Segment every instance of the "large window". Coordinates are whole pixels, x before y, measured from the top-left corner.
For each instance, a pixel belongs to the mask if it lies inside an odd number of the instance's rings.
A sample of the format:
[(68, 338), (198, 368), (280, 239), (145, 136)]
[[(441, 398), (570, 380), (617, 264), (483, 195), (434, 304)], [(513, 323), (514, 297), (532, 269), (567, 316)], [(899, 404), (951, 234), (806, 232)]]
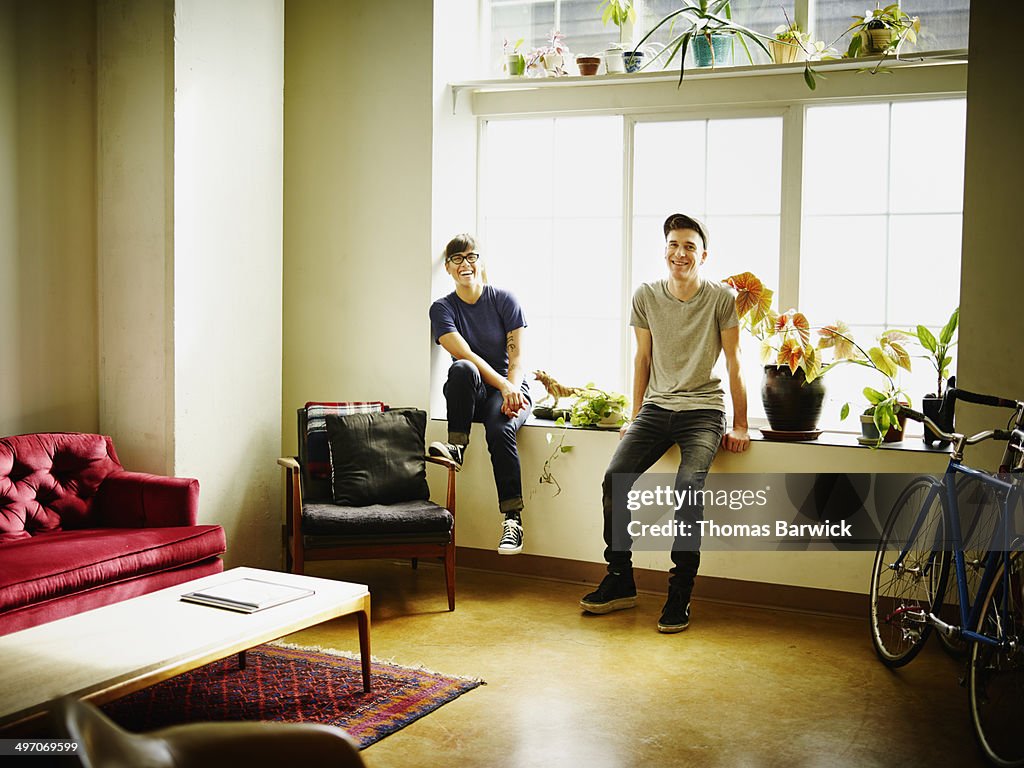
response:
[[(630, 392), (629, 300), (637, 284), (664, 277), (662, 221), (675, 210), (703, 217), (709, 228), (709, 259), (703, 273), (711, 280), (750, 270), (779, 292), (780, 310), (798, 306), (816, 326), (843, 319), (866, 348), (886, 328), (940, 327), (958, 302), (965, 104), (963, 99), (915, 100), (792, 107), (774, 113), (747, 111), (712, 117), (599, 116), (485, 120), (482, 125), (480, 230), (489, 279), (518, 293), (528, 317), (530, 365), (547, 369), (566, 385), (594, 383), (604, 388)], [(861, 388), (874, 384), (867, 370), (848, 365), (827, 375), (828, 400), (821, 425), (837, 429), (841, 403), (861, 404)], [(743, 337), (751, 418), (763, 417), (758, 393), (761, 380), (758, 344)], [(934, 376), (925, 360), (915, 360), (915, 371), (900, 382), (916, 398), (934, 388)], [(632, 171), (623, 184), (625, 160)], [(786, 165), (802, 165), (802, 175)]]

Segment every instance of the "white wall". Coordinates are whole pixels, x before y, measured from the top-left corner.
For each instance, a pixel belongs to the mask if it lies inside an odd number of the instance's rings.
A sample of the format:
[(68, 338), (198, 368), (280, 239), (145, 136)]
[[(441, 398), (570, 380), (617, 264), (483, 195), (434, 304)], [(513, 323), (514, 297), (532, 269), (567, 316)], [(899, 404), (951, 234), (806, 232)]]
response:
[(177, 0), (175, 4), (174, 116), (174, 472), (200, 479), (202, 517), (225, 526), (228, 540), (227, 564), (277, 566), (280, 550), (279, 473), (274, 461), (280, 446), (281, 379), (284, 0)]
[(40, 431), (94, 431), (97, 427), (97, 388), (95, 198), (95, 14), (91, 1), (15, 0), (0, 5), (0, 321), (4, 330), (0, 344), (3, 375), (0, 379), (0, 434)]
[(173, 272), (174, 268), (173, 209), (174, 94), (173, 89), (173, 0), (100, 0), (97, 4), (98, 71), (97, 84), (97, 230), (99, 277), (99, 430), (113, 437), (121, 460), (129, 469), (164, 474), (173, 472), (174, 428)]
[(427, 309), (430, 300), (431, 250), (432, 3), (428, 0), (288, 0), (286, 11), (284, 382), (282, 426), (285, 451), (295, 451), (295, 410), (308, 400), (383, 399), (395, 405), (427, 406), (429, 357)]

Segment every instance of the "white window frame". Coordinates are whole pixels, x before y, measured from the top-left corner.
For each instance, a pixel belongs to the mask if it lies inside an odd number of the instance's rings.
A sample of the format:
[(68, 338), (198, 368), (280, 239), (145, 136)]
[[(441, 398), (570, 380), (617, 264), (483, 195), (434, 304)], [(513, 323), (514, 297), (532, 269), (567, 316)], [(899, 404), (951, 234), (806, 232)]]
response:
[[(802, 66), (767, 65), (695, 72), (688, 69), (682, 89), (675, 89), (675, 75), (655, 74), (634, 76), (634, 82), (570, 82), (581, 78), (526, 82), (485, 81), (452, 84), (453, 108), (457, 113), (460, 104), (468, 104), (477, 121), (478, 146), (476, 156), (477, 200), (476, 225), (479, 230), (483, 223), (482, 160), (488, 120), (612, 114), (623, 117), (623, 279), (621, 313), (628, 320), (632, 290), (633, 160), (635, 127), (638, 123), (670, 120), (778, 116), (783, 118), (778, 307), (798, 306), (800, 275), (804, 128), (805, 110), (807, 106), (935, 100), (966, 97), (966, 53), (961, 51), (892, 65), (894, 75), (872, 75), (855, 71), (852, 61), (820, 62), (817, 67), (828, 74), (829, 87), (811, 93), (800, 81), (798, 87), (777, 88), (782, 78), (799, 72)], [(622, 323), (622, 392), (632, 391), (632, 335), (627, 323)], [(760, 101), (751, 99), (751, 79), (762, 79), (771, 96)], [(469, 91), (469, 97), (459, 101), (459, 91)], [(670, 104), (679, 93), (683, 96), (681, 104)], [(798, 8), (807, 9), (806, 0), (798, 0)]]

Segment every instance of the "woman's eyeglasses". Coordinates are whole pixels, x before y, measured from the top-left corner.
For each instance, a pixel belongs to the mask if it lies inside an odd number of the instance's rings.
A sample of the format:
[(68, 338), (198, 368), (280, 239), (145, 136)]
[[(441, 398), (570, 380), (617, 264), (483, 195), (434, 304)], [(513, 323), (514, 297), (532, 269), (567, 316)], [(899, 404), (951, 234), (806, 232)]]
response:
[(464, 255), (460, 254), (448, 257), (447, 261), (456, 265), (461, 265), (464, 261), (472, 264), (477, 262), (480, 257), (478, 253), (472, 252)]

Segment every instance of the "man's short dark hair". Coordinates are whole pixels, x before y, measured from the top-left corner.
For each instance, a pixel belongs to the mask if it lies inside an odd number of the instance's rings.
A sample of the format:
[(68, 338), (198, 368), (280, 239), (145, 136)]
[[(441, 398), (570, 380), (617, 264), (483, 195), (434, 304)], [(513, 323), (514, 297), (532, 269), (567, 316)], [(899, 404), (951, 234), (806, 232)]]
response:
[(705, 251), (708, 247), (708, 237), (706, 229), (700, 221), (692, 217), (679, 213), (673, 213), (665, 220), (664, 227), (664, 235), (667, 239), (669, 233), (673, 230), (690, 229), (696, 231), (701, 237)]

